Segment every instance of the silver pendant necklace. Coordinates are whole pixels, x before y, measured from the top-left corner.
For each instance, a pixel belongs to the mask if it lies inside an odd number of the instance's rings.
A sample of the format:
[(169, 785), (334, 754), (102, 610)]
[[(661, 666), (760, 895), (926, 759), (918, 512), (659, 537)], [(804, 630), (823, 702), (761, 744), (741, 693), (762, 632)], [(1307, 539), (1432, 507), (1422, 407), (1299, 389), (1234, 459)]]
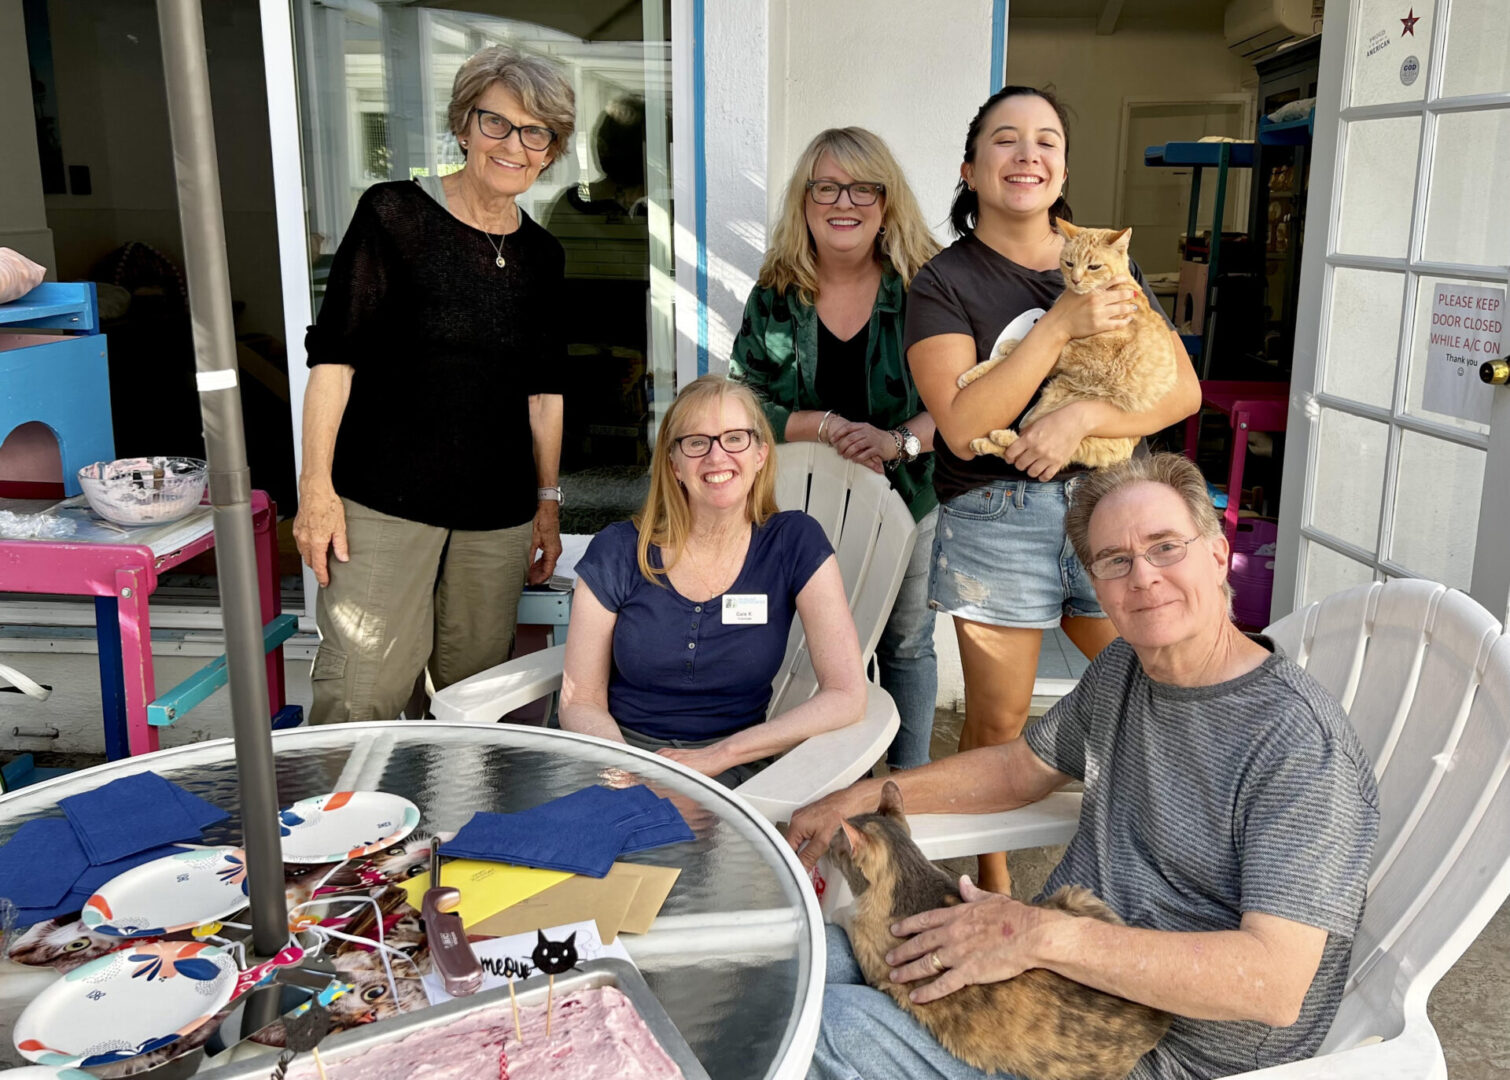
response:
[[(479, 229), (483, 234), (495, 251), (495, 265), (501, 269), (506, 267), (507, 262), (502, 250), (505, 237), (501, 234), (497, 243), (493, 242), (492, 234), (479, 225)], [(474, 220), (481, 221), (463, 188), (463, 194), (468, 210), (473, 216)]]

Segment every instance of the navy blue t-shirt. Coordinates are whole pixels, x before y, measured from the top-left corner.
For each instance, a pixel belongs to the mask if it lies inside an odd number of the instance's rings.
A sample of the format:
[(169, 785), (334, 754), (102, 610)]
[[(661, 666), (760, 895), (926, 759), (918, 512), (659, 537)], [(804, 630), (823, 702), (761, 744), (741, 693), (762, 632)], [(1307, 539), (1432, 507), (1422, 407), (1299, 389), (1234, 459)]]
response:
[[(819, 524), (804, 512), (786, 510), (754, 528), (743, 568), (727, 593), (698, 604), (684, 597), (666, 580), (654, 585), (640, 572), (636, 554), (638, 531), (630, 521), (612, 524), (596, 535), (577, 565), (576, 572), (606, 609), (616, 613), (608, 694), (609, 712), (619, 724), (659, 740), (700, 740), (724, 737), (764, 720), (776, 674), (783, 659), (799, 592), (833, 551)], [(766, 622), (754, 626), (725, 623), (725, 608), (731, 598), (765, 596)], [(662, 566), (660, 549), (652, 545), (649, 556), (654, 566)]]

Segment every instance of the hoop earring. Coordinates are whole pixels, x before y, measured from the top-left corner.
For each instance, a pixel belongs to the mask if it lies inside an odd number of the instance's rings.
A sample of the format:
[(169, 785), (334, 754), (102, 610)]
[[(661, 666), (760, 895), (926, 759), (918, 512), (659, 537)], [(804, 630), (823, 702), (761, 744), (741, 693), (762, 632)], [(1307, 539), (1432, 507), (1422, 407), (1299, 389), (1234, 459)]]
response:
[(887, 232), (887, 228), (883, 225), (878, 229), (877, 236), (877, 240), (884, 238)]

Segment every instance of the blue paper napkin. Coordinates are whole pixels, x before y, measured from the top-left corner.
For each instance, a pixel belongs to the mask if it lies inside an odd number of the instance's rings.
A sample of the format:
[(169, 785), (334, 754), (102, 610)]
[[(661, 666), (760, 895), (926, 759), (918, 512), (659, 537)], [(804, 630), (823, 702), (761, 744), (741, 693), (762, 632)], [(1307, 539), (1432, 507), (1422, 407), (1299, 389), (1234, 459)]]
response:
[(695, 838), (675, 806), (641, 785), (622, 789), (591, 786), (525, 811), (509, 814), (476, 813), (442, 850), (448, 855), (604, 877), (620, 855)]
[(59, 817), (26, 821), (0, 850), (0, 897), (9, 898), (20, 910), (50, 908), (62, 902), (90, 864), (69, 822)]
[(228, 817), (226, 812), (149, 771), (120, 779), (94, 790), (59, 800), (91, 865), (105, 864), (173, 842), (199, 840), (202, 828)]
[(18, 908), (15, 928), (19, 930), (37, 923), (67, 915), (75, 915), (81, 911), (90, 894), (84, 892), (70, 891), (58, 903), (44, 907)]
[(670, 799), (660, 798), (654, 808), (622, 824), (627, 828), (625, 843), (620, 854), (627, 854), (692, 840), (696, 837)]

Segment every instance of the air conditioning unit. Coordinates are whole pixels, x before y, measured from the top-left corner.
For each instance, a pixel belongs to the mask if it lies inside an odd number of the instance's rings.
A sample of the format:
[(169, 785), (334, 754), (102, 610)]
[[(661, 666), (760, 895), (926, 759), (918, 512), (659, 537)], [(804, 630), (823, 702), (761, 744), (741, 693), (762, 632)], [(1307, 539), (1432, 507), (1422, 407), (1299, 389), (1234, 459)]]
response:
[(1228, 0), (1224, 17), (1224, 33), (1229, 50), (1249, 60), (1257, 60), (1273, 52), (1282, 45), (1320, 31), (1325, 0)]

